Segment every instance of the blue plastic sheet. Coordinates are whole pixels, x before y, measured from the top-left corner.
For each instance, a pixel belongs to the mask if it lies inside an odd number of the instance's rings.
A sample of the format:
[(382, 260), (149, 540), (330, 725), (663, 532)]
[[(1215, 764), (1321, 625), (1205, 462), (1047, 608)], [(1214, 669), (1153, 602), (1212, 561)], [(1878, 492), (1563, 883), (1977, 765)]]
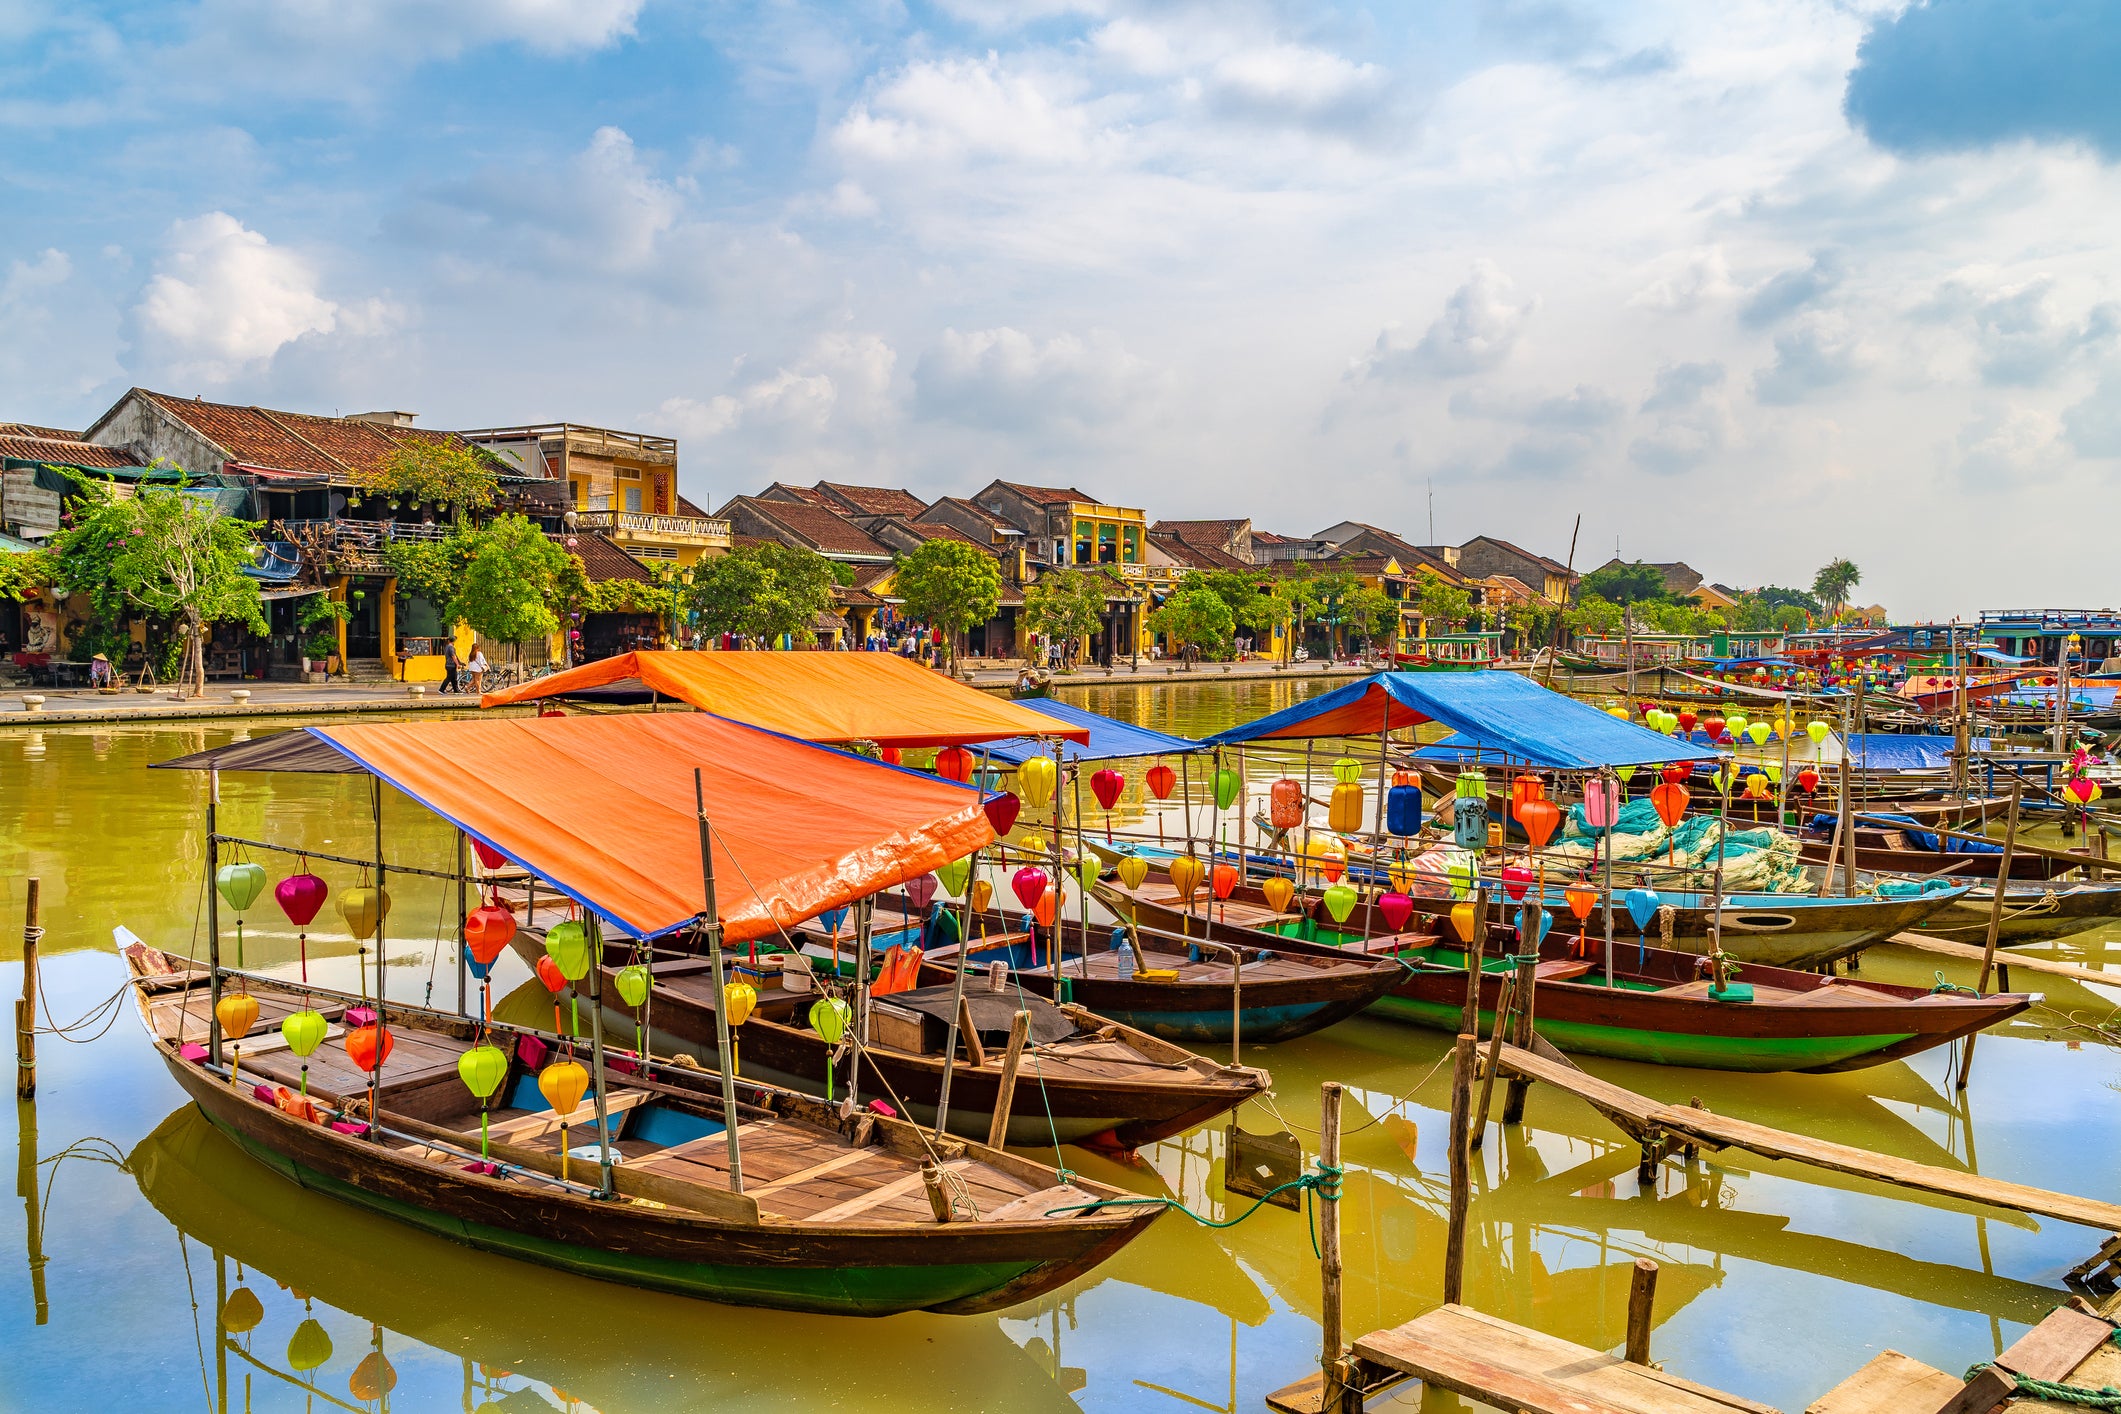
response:
[[(1122, 722), (1055, 699), (1024, 699), (1014, 704), (1042, 713), (1071, 728), (1086, 728), (1091, 736), (1087, 747), (1064, 742), (1064, 759), (1070, 762), (1164, 755), (1199, 751), (1203, 743)], [(1013, 738), (970, 748), (1007, 765), (1017, 765), (1034, 756), (1051, 756), (1051, 744), (1032, 738)]]

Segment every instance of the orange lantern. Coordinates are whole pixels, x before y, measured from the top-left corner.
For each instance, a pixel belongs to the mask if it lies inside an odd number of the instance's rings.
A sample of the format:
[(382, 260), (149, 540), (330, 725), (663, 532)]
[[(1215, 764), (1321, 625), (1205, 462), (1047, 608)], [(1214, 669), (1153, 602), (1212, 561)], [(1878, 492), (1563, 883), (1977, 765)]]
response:
[(1535, 849), (1544, 848), (1560, 823), (1561, 813), (1556, 804), (1542, 798), (1529, 799), (1517, 809), (1517, 818)]
[(948, 746), (938, 752), (935, 761), (935, 771), (938, 776), (961, 782), (969, 781), (974, 763), (971, 753), (958, 746)]
[(1276, 876), (1266, 879), (1261, 886), (1261, 892), (1271, 908), (1277, 913), (1286, 912), (1295, 891), (1293, 882), (1286, 877)]
[(1690, 803), (1689, 794), (1683, 786), (1667, 781), (1656, 786), (1651, 793), (1651, 801), (1659, 817), (1668, 828), (1676, 828), (1685, 815)]
[(1301, 825), (1305, 815), (1304, 789), (1301, 783), (1292, 778), (1284, 778), (1274, 782), (1270, 789), (1270, 820), (1275, 829), (1288, 830)]
[(1201, 862), (1191, 854), (1173, 858), (1167, 868), (1169, 878), (1182, 899), (1190, 899), (1200, 886), (1206, 871)]
[(1145, 774), (1145, 783), (1152, 794), (1159, 800), (1168, 799), (1177, 783), (1176, 773), (1167, 765), (1160, 762), (1150, 767)]
[(343, 1044), (348, 1057), (362, 1071), (374, 1074), (387, 1059), (393, 1046), (393, 1037), (387, 1029), (377, 1023), (345, 1031)]
[(1057, 916), (1059, 896), (1057, 891), (1050, 887), (1038, 899), (1032, 910), (1032, 916), (1039, 925), (1049, 927), (1053, 925)]
[(1544, 782), (1536, 776), (1525, 773), (1513, 779), (1511, 785), (1511, 805), (1513, 813), (1521, 815), (1523, 807), (1529, 802), (1544, 799)]
[(1215, 864), (1211, 878), (1211, 887), (1216, 899), (1226, 900), (1231, 896), (1239, 880), (1239, 870), (1235, 865), (1224, 862)]

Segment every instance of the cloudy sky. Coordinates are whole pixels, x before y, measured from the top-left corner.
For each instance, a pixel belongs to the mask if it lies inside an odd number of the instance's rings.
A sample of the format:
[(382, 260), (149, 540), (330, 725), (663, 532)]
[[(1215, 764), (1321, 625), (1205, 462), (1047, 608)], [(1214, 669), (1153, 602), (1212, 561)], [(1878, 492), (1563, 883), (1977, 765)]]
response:
[(313, 411), (409, 408), (435, 427), (566, 419), (678, 435), (686, 492), (698, 501), (819, 476), (965, 493), (994, 476), (1067, 484), (1162, 517), (1240, 515), (1289, 534), (1361, 518), (1428, 540), (1458, 541), (1485, 531), (1563, 557), (1580, 513), (1578, 560), (1684, 558), (1718, 581), (1802, 583), (1832, 554), (1859, 561), (1863, 597), (1915, 616), (2030, 604), (2108, 604), (2121, 451), (2121, 99), (2121, 19), (2105, 0), (1578, 3), (1556, 0), (1346, 5), (1239, 0), (860, 0), (844, 5), (706, 0), (0, 0), (0, 418), (84, 426), (128, 385)]

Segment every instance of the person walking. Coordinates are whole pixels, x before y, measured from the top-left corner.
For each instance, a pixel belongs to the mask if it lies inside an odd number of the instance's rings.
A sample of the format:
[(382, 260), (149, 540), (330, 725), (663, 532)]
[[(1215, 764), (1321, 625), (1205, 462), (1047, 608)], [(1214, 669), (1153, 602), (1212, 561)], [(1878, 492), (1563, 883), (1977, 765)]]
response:
[(444, 678), (439, 689), (440, 693), (462, 693), (459, 677), (461, 666), (453, 636), (445, 639), (444, 660)]
[(483, 693), (483, 680), (489, 665), (482, 648), (475, 644), (472, 655), (466, 666), (471, 676), (471, 694), (478, 695)]

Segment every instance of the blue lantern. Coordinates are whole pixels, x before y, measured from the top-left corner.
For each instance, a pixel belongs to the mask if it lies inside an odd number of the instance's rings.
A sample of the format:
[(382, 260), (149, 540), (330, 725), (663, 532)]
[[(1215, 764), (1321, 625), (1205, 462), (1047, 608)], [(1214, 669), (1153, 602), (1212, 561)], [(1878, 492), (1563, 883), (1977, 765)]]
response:
[(1387, 798), (1386, 829), (1396, 836), (1413, 836), (1421, 830), (1423, 819), (1423, 799), (1420, 785), (1409, 782), (1405, 784), (1395, 783), (1389, 789)]

